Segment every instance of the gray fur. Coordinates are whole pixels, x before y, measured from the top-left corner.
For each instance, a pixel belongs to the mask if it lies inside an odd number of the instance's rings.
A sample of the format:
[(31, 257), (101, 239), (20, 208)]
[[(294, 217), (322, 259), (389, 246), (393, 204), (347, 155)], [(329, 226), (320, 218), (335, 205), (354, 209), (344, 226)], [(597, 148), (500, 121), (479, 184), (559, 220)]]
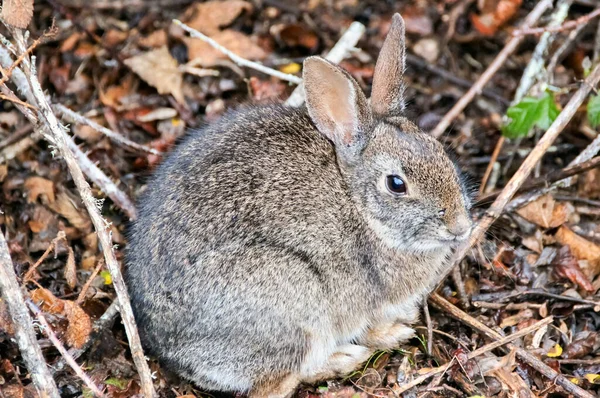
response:
[[(415, 125), (397, 114), (372, 115), (362, 92), (350, 76), (333, 66), (320, 69), (306, 80), (308, 110), (274, 106), (250, 107), (233, 112), (205, 130), (192, 132), (157, 170), (139, 204), (139, 219), (132, 227), (127, 258), (126, 277), (145, 348), (166, 366), (206, 389), (250, 392), (255, 397), (281, 397), (293, 392), (299, 382), (308, 382), (350, 371), (378, 348), (388, 348), (409, 337), (412, 330), (404, 325), (415, 321), (420, 303), (447, 265), (451, 250), (469, 234), (468, 201), (454, 166), (436, 140), (418, 130)], [(333, 104), (321, 99), (313, 85), (325, 82), (329, 73), (344, 75), (360, 113), (327, 114)], [(338, 118), (356, 118), (354, 126), (369, 126), (369, 130), (357, 129), (350, 133), (361, 145), (350, 151), (331, 134), (346, 134), (347, 124), (340, 124)], [(400, 174), (408, 184), (408, 195), (400, 198), (389, 193), (384, 184), (387, 174)], [(333, 126), (346, 126), (326, 132), (316, 129), (324, 123), (321, 117), (333, 117)], [(305, 63), (305, 77), (316, 69)]]

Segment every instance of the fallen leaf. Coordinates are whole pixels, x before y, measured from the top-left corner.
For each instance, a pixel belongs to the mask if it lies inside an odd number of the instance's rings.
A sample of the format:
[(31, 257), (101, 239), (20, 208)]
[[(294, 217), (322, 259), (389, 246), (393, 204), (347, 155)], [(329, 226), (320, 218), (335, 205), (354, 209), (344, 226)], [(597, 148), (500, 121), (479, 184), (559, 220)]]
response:
[(196, 3), (190, 6), (184, 13), (181, 20), (189, 26), (209, 36), (218, 33), (222, 27), (225, 27), (230, 24), (244, 11), (251, 12), (253, 8), (251, 3), (246, 1), (234, 0), (228, 0), (224, 1), (209, 1), (202, 3)]
[(578, 182), (578, 196), (584, 198), (596, 199), (600, 198), (600, 168), (596, 168), (588, 171), (579, 177)]
[(590, 383), (595, 384), (600, 384), (600, 374), (593, 374), (589, 373), (591, 374), (585, 374), (584, 376)]
[(104, 283), (105, 285), (109, 285), (112, 284), (112, 278), (110, 272), (106, 270), (100, 272), (100, 276), (104, 279)]
[(526, 220), (544, 228), (555, 228), (561, 225), (567, 221), (569, 216), (568, 207), (562, 203), (556, 203), (551, 194), (546, 194), (516, 211), (517, 213)]
[(149, 35), (145, 37), (138, 38), (138, 45), (142, 47), (151, 48), (156, 48), (161, 47), (167, 44), (167, 34), (165, 30), (161, 29), (162, 30), (157, 30), (153, 32)]
[(46, 201), (51, 203), (55, 201), (54, 184), (53, 182), (47, 179), (37, 176), (33, 176), (35, 177), (30, 177), (25, 180), (24, 186), (27, 193), (27, 203), (35, 203), (40, 196), (44, 195), (42, 202)]
[(64, 306), (64, 312), (63, 312), (69, 323), (65, 336), (66, 342), (72, 347), (77, 348), (81, 348), (88, 340), (92, 330), (92, 324), (89, 315), (78, 305), (74, 301), (63, 300)]
[(572, 342), (568, 344), (564, 351), (563, 357), (569, 359), (575, 359), (582, 358), (589, 354), (593, 352), (595, 347), (598, 336), (596, 332), (588, 331), (584, 331), (577, 333)]
[(47, 205), (49, 208), (67, 219), (72, 226), (83, 232), (89, 233), (91, 230), (92, 224), (90, 219), (84, 206), (78, 207), (75, 203), (80, 203), (79, 199), (72, 198), (65, 192), (59, 192), (56, 196), (56, 200)]
[(64, 301), (56, 297), (48, 290), (43, 288), (39, 288), (30, 292), (31, 299), (35, 304), (39, 305), (42, 311), (47, 312), (53, 314), (62, 314), (64, 310)]
[(183, 80), (182, 73), (178, 68), (178, 63), (170, 54), (166, 45), (157, 49), (127, 59), (123, 62), (129, 67), (143, 80), (151, 86), (155, 87), (160, 94), (171, 94), (181, 104), (185, 103), (182, 88)]
[(418, 41), (414, 44), (413, 49), (414, 53), (418, 55), (430, 63), (435, 64), (439, 56), (440, 50), (440, 46), (438, 41), (434, 38), (423, 38)]
[(132, 93), (134, 84), (133, 83), (135, 79), (133, 75), (128, 75), (123, 79), (119, 85), (114, 85), (109, 87), (104, 91), (101, 84), (99, 91), (99, 98), (103, 105), (114, 108), (117, 108), (122, 105), (121, 98), (129, 96)]
[(406, 32), (414, 34), (421, 36), (427, 36), (433, 33), (433, 23), (427, 12), (427, 8), (423, 7), (414, 6), (410, 6), (403, 9), (402, 16), (404, 20)]
[(279, 68), (280, 71), (287, 74), (295, 74), (301, 71), (301, 65), (297, 63), (290, 63), (285, 65), (284, 65)]
[(33, 16), (34, 4), (34, 0), (3, 0), (1, 16), (5, 23), (21, 29), (26, 29), (28, 26)]
[(137, 116), (138, 121), (143, 122), (150, 122), (160, 120), (170, 119), (176, 117), (178, 114), (177, 110), (172, 108), (168, 108), (164, 107), (165, 108), (158, 108), (151, 111), (143, 115)]
[[(248, 60), (263, 60), (266, 56), (266, 52), (256, 44), (247, 36), (239, 32), (231, 30), (226, 30), (216, 34), (212, 37), (215, 41), (232, 52)], [(190, 61), (197, 62), (206, 68), (214, 65), (220, 60), (229, 58), (226, 55), (200, 39), (195, 38), (185, 37), (183, 40), (188, 48), (188, 57)]]
[(567, 227), (563, 225), (558, 230), (554, 237), (560, 244), (569, 246), (573, 255), (579, 260), (587, 260), (588, 262), (587, 266), (581, 268), (589, 280), (593, 280), (600, 272), (600, 246), (578, 235)]
[(276, 98), (279, 98), (285, 91), (286, 85), (279, 80), (267, 79), (269, 80), (261, 80), (255, 77), (251, 77), (249, 82), (252, 94), (253, 99), (258, 102)]
[(66, 264), (64, 270), (64, 276), (66, 281), (69, 288), (74, 289), (77, 283), (76, 271), (76, 267), (73, 249), (70, 247), (68, 247), (69, 254), (68, 255)]
[(592, 285), (579, 266), (577, 259), (572, 255), (570, 247), (566, 245), (561, 247), (552, 263), (554, 273), (559, 277), (568, 279), (583, 289), (589, 292), (595, 291)]
[(495, 9), (489, 10), (485, 10), (483, 14), (479, 15), (475, 14), (471, 14), (471, 21), (476, 29), (483, 35), (490, 36), (494, 35), (498, 29), (511, 19), (519, 9), (522, 3), (522, 0), (500, 0), (496, 5)]
[(561, 356), (563, 351), (562, 347), (557, 342), (554, 347), (550, 349), (546, 355), (549, 357), (553, 358)]
[(279, 40), (289, 47), (303, 47), (309, 50), (315, 50), (318, 46), (319, 42), (319, 38), (315, 32), (303, 25), (298, 23), (286, 25), (282, 24), (273, 25), (270, 30), (271, 34), (275, 36)]

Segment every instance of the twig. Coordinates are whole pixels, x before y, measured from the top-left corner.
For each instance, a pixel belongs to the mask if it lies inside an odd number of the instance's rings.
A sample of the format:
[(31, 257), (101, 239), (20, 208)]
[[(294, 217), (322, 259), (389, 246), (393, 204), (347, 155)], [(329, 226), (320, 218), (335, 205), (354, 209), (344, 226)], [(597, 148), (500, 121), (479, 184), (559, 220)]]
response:
[[(473, 82), (462, 78), (450, 72), (435, 65), (430, 64), (419, 57), (415, 55), (407, 53), (406, 58), (407, 63), (411, 64), (419, 69), (424, 69), (432, 73), (437, 75), (443, 79), (467, 89), (473, 86)], [(509, 106), (509, 101), (496, 91), (488, 89), (483, 89), (481, 93), (482, 95), (494, 100), (505, 106)]]
[[(502, 191), (474, 228), (468, 243), (460, 246), (455, 254), (455, 264), (462, 260), (468, 251), (482, 238), (489, 227), (502, 213), (509, 201), (520, 188), (531, 172), (533, 168), (538, 162), (572, 118), (591, 90), (600, 80), (600, 63), (592, 71), (555, 120), (533, 149), (517, 171), (506, 185)], [(447, 273), (451, 272), (450, 268)]]
[(228, 56), (231, 60), (239, 66), (244, 66), (281, 79), (296, 84), (300, 84), (303, 80), (296, 76), (284, 73), (268, 67), (260, 63), (247, 60), (243, 58), (222, 46), (213, 39), (194, 29), (188, 26), (177, 19), (173, 19), (173, 23), (179, 26), (191, 35), (191, 37), (199, 39), (207, 43), (217, 50)]
[(513, 31), (512, 35), (515, 37), (521, 37), (525, 35), (534, 35), (541, 34), (547, 32), (559, 32), (576, 28), (577, 26), (582, 24), (586, 24), (592, 19), (600, 16), (600, 9), (597, 9), (588, 14), (571, 21), (566, 22), (560, 26), (552, 27), (530, 28), (524, 28)]
[[(45, 124), (51, 135), (53, 143), (57, 147), (66, 163), (97, 233), (119, 302), (124, 326), (129, 341), (132, 357), (140, 377), (140, 382), (143, 394), (148, 398), (154, 397), (155, 393), (149, 367), (145, 359), (125, 283), (121, 274), (120, 267), (116, 259), (111, 240), (107, 227), (109, 223), (101, 216), (98, 206), (98, 202), (93, 196), (90, 188), (68, 144), (68, 136), (53, 112), (44, 94), (36, 75), (34, 68), (35, 63), (32, 58), (32, 62), (24, 61), (32, 95), (39, 110), (38, 115), (39, 120)], [(22, 52), (25, 48), (24, 38), (20, 30), (15, 30), (14, 35), (18, 49)]]
[(451, 275), (453, 281), (455, 285), (459, 300), (464, 309), (470, 308), (470, 301), (466, 291), (459, 264), (456, 264), (453, 270)]
[(82, 288), (76, 300), (76, 304), (82, 304), (85, 299), (86, 294), (94, 279), (98, 274), (104, 265), (104, 261), (100, 260), (92, 273)]
[(428, 355), (432, 355), (433, 347), (433, 327), (429, 310), (428, 304), (426, 300), (424, 300), (423, 305), (423, 310), (425, 317), (427, 329), (427, 353)]
[(10, 97), (6, 95), (2, 94), (0, 94), (0, 99), (11, 102), (15, 103), (15, 104), (30, 108), (31, 109), (35, 111), (36, 110), (35, 106), (33, 106), (25, 102), (24, 102), (18, 98), (14, 97)]
[[(596, 157), (572, 166), (570, 166), (560, 170), (551, 172), (545, 176), (535, 179), (528, 183), (524, 184), (518, 189), (516, 193), (522, 193), (537, 188), (547, 186), (552, 183), (565, 179), (572, 176), (577, 175), (589, 170), (600, 166), (600, 157)], [(497, 191), (485, 195), (479, 198), (479, 199), (474, 206), (480, 206), (490, 202), (490, 201), (495, 199), (500, 195), (502, 191)]]
[(15, 337), (24, 361), (31, 375), (32, 380), (40, 397), (47, 398), (60, 398), (60, 394), (47, 366), (41, 350), (36, 338), (31, 318), (28, 311), (18, 283), (6, 241), (2, 233), (0, 233), (0, 289), (2, 296), (6, 302), (11, 319), (14, 325), (15, 333)]
[(15, 61), (15, 62), (10, 65), (7, 69), (1, 68), (2, 77), (0, 80), (0, 85), (6, 83), (11, 76), (13, 70), (20, 65), (27, 56), (32, 53), (33, 50), (42, 42), (43, 36), (33, 41), (31, 45), (27, 49), (27, 50), (19, 55)]
[(109, 129), (83, 116), (60, 104), (54, 104), (52, 107), (54, 111), (62, 115), (71, 122), (89, 126), (108, 137), (117, 143), (135, 150), (150, 153), (158, 156), (162, 156), (162, 152), (152, 148), (136, 143)]
[(8, 137), (0, 141), (0, 150), (9, 146), (21, 140), (29, 135), (33, 130), (33, 126), (27, 124), (20, 128)]
[(106, 397), (81, 368), (73, 358), (67, 351), (63, 344), (61, 343), (43, 315), (41, 311), (31, 300), (27, 300), (27, 304), (32, 312), (36, 315), (37, 319), (40, 324), (40, 328), (47, 337), (76, 374), (92, 392), (96, 397)]
[[(584, 390), (571, 382), (561, 374), (560, 374), (523, 348), (517, 347), (513, 344), (509, 343), (506, 348), (515, 349), (518, 357), (525, 362), (568, 392), (579, 398), (594, 398), (594, 395)], [(450, 303), (435, 292), (430, 297), (430, 301), (456, 319), (481, 332), (489, 338), (499, 341), (505, 338), (497, 332), (482, 323)]]
[(52, 250), (54, 250), (57, 244), (61, 240), (66, 240), (66, 235), (64, 231), (59, 231), (56, 236), (51, 242), (48, 247), (45, 251), (36, 262), (26, 273), (23, 278), (23, 282), (26, 283), (31, 279), (33, 274), (37, 268), (48, 256)]
[[(516, 332), (508, 336), (499, 338), (495, 341), (477, 349), (467, 355), (467, 359), (473, 359), (485, 353), (507, 344), (514, 340), (524, 336), (545, 326), (553, 322), (553, 317), (548, 317)], [(446, 371), (453, 365), (453, 361), (434, 369), (416, 378), (410, 382), (397, 388), (393, 388), (396, 394), (400, 394), (420, 384), (431, 377)]]
[[(479, 94), (485, 85), (499, 69), (510, 55), (516, 50), (523, 38), (521, 35), (510, 39), (503, 49), (480, 77), (473, 85), (441, 120), (431, 133), (434, 137), (439, 138), (450, 124), (461, 114), (468, 104), (472, 101), (475, 96)], [(532, 26), (552, 4), (552, 0), (541, 0), (527, 16), (522, 24), (523, 28)]]
[[(358, 22), (353, 22), (334, 46), (324, 58), (335, 64), (340, 63), (357, 44), (364, 33), (366, 29), (364, 25)], [(305, 102), (305, 94), (303, 85), (301, 82), (294, 90), (285, 103), (288, 106), (295, 107), (299, 107)]]
[(505, 141), (505, 136), (501, 135), (497, 142), (495, 146), (489, 162), (481, 182), (479, 190), (479, 196), (481, 196), (486, 190), (489, 177), (492, 171), (500, 153)]

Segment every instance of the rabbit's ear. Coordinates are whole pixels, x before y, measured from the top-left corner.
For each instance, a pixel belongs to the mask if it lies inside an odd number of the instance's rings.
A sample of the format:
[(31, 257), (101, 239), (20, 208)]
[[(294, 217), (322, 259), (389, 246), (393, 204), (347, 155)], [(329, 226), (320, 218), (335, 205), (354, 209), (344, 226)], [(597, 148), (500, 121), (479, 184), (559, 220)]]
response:
[(346, 162), (352, 162), (364, 146), (367, 140), (366, 134), (371, 130), (372, 118), (367, 99), (356, 81), (344, 70), (319, 57), (309, 57), (304, 61), (303, 74), (307, 108), (310, 116), (320, 132), (334, 143), (336, 147), (336, 152), (342, 156)]
[(404, 94), (403, 76), (405, 68), (405, 25), (401, 15), (397, 13), (393, 16), (390, 29), (385, 40), (379, 55), (374, 72), (371, 99), (371, 107), (375, 115), (381, 117), (390, 117), (399, 116), (405, 107), (403, 94)]

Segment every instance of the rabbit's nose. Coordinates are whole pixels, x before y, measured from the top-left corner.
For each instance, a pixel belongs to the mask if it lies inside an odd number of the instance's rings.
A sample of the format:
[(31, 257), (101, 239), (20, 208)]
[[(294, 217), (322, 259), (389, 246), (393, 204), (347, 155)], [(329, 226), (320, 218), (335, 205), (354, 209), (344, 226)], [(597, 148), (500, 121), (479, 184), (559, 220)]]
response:
[(459, 238), (466, 238), (470, 231), (472, 225), (471, 221), (468, 217), (464, 215), (459, 215), (451, 225), (448, 225), (449, 232)]

